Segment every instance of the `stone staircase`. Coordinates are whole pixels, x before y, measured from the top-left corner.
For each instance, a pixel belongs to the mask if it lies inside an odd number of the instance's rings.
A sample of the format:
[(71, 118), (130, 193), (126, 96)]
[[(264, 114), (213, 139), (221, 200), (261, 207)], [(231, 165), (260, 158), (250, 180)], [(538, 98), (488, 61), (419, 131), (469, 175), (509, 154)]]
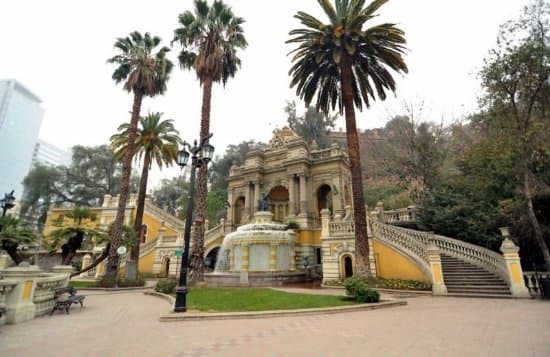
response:
[(441, 259), (444, 281), (447, 287), (448, 295), (455, 296), (468, 296), (491, 297), (511, 297), (511, 293), (507, 283), (498, 276), (480, 267), (451, 256), (445, 254), (441, 254)]

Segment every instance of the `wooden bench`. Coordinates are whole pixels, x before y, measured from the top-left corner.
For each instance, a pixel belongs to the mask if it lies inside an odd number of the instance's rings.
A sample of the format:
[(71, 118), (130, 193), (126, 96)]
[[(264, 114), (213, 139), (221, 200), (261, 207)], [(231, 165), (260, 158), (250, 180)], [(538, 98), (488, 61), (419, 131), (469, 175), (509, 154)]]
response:
[(64, 310), (68, 315), (70, 307), (73, 303), (79, 303), (83, 308), (83, 301), (86, 297), (83, 295), (77, 295), (76, 290), (72, 287), (63, 287), (54, 289), (54, 306), (50, 314), (51, 315), (57, 310)]

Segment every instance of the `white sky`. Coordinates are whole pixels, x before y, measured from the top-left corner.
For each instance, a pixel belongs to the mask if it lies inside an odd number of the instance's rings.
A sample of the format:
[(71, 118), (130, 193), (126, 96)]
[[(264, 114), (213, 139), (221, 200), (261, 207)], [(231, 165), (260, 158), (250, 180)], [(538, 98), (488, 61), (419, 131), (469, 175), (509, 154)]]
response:
[[(110, 79), (114, 66), (106, 64), (106, 59), (115, 55), (113, 45), (117, 37), (123, 37), (136, 30), (160, 36), (168, 46), (177, 25), (177, 14), (193, 8), (192, 0), (171, 1), (114, 0), (106, 1), (17, 0), (4, 3), (0, 15), (0, 79), (15, 78), (43, 99), (45, 114), (40, 134), (41, 138), (61, 148), (68, 148), (75, 144), (98, 145), (106, 143), (120, 123), (129, 121), (132, 97)], [(476, 75), (488, 51), (494, 46), (499, 25), (519, 13), (527, 0), (393, 0), (381, 8), (379, 21), (398, 23), (405, 32), (409, 50), (406, 59), (410, 73), (404, 77), (397, 76), (398, 88), (396, 96), (377, 104), (357, 115), (358, 126), (363, 129), (383, 126), (391, 114), (402, 112), (402, 103), (424, 100), (429, 108), (426, 119), (452, 121), (476, 109), (479, 87)], [(251, 139), (268, 141), (274, 129), (287, 123), (284, 112), (285, 101), (296, 99), (299, 108), (304, 107), (289, 87), (290, 58), (286, 55), (292, 47), (285, 44), (290, 30), (301, 26), (292, 16), (301, 9), (325, 21), (316, 0), (282, 0), (276, 1), (226, 0), (236, 14), (246, 20), (244, 28), (249, 47), (240, 53), (242, 68), (226, 87), (215, 85), (212, 97), (211, 130), (214, 134), (211, 142), (216, 148), (216, 154), (223, 154), (227, 145)], [(142, 114), (152, 111), (165, 112), (164, 117), (174, 119), (183, 139), (189, 141), (198, 138), (201, 100), (201, 90), (194, 74), (175, 66), (165, 96), (144, 100)], [(162, 177), (177, 175), (177, 168), (162, 171), (152, 169), (150, 188)], [(178, 48), (176, 44), (169, 56), (176, 65)], [(341, 118), (337, 127), (345, 127)]]

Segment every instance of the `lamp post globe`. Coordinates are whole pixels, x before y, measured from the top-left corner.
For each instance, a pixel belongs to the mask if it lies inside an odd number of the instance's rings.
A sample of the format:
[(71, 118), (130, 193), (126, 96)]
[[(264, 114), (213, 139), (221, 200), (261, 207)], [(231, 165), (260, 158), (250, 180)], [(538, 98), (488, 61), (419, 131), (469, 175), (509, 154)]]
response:
[[(214, 147), (207, 142), (214, 134), (210, 134), (202, 140), (199, 146), (196, 140), (192, 146), (188, 143), (184, 142), (184, 147), (178, 154), (178, 165), (183, 168), (187, 163), (190, 155), (191, 157), (191, 166), (188, 198), (184, 232), (184, 244), (179, 275), (178, 285), (176, 289), (176, 297), (175, 301), (174, 312), (186, 312), (187, 279), (187, 275), (189, 255), (191, 225), (194, 202), (195, 188), (195, 176), (196, 168), (208, 164), (213, 157)], [(185, 151), (186, 145), (190, 152)]]

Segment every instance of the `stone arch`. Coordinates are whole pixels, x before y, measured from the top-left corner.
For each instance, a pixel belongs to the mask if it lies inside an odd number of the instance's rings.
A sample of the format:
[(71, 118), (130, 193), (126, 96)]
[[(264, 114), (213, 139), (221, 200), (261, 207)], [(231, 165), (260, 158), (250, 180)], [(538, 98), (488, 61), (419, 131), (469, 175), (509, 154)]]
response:
[(288, 187), (281, 185), (275, 185), (269, 190), (267, 195), (269, 204), (269, 208), (273, 216), (273, 221), (283, 222), (288, 214), (289, 208), (289, 194)]
[(340, 279), (343, 280), (350, 277), (354, 275), (354, 256), (349, 253), (345, 253), (347, 254), (342, 254), (340, 258)]
[(161, 274), (165, 276), (168, 276), (170, 271), (170, 258), (169, 256), (165, 256), (162, 259), (160, 275)]
[(214, 270), (214, 269), (216, 265), (218, 254), (221, 248), (221, 246), (215, 246), (206, 254), (205, 255), (205, 267), (210, 270)]
[(233, 223), (237, 226), (244, 224), (244, 220), (246, 219), (245, 210), (245, 197), (243, 196), (239, 196), (234, 200), (233, 205), (233, 215), (232, 219)]
[(323, 209), (329, 209), (333, 214), (332, 199), (333, 201), (332, 193), (333, 195), (332, 189), (330, 185), (326, 183), (323, 183), (318, 185), (314, 191), (314, 199), (313, 201), (315, 205), (315, 211), (318, 217), (320, 217), (320, 211)]

